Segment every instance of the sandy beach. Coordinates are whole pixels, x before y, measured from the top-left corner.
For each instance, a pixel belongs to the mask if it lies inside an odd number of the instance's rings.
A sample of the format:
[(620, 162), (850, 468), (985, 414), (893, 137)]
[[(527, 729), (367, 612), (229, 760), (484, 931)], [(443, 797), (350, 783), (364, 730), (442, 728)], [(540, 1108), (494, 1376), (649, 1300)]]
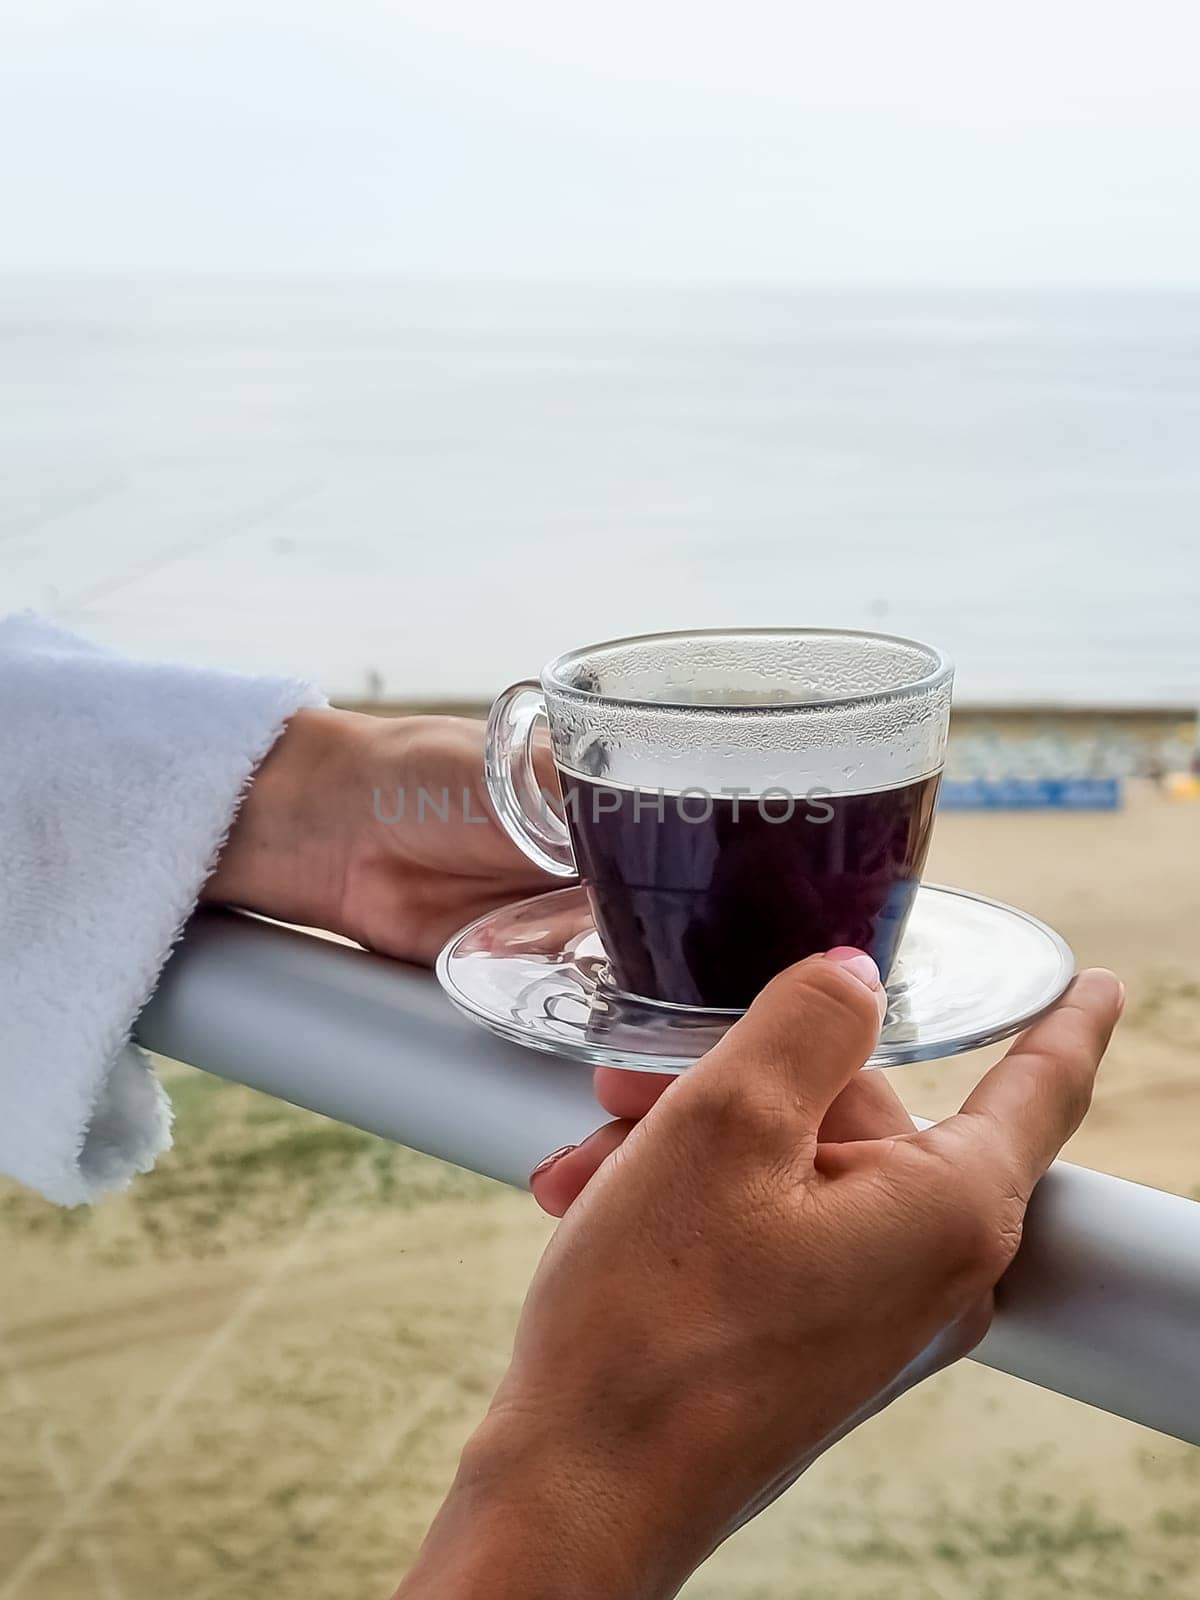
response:
[[(301, 1592), (339, 1600), (389, 1594), (449, 1478), (458, 1449), (501, 1371), (525, 1284), (551, 1228), (527, 1197), (172, 1063), (162, 1064), (177, 1107), (176, 1150), (128, 1193), (89, 1213), (61, 1213), (8, 1185), (0, 1190), (5, 1292), (0, 1319), (0, 1600), (240, 1600)], [(687, 1586), (692, 1600), (1057, 1600), (1061, 1595), (1182, 1600), (1200, 1583), (1200, 1451), (965, 1362), (909, 1396), (826, 1457), (778, 1506), (733, 1540)], [(1062, 929), (1082, 961), (1109, 964), (1127, 980), (1130, 1000), (1090, 1117), (1069, 1151), (1071, 1159), (1200, 1198), (1200, 804), (1170, 799), (1143, 785), (1118, 815), (945, 815), (939, 820), (930, 877), (1014, 900)], [(953, 1106), (993, 1053), (898, 1071), (894, 1080), (913, 1109), (932, 1115)]]

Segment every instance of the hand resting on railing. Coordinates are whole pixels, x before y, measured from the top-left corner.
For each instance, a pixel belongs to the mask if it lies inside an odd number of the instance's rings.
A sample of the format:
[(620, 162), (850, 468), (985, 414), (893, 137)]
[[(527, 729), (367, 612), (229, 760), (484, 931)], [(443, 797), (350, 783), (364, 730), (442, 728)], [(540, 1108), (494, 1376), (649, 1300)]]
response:
[(456, 1480), (396, 1600), (559, 1600), (664, 1600), (735, 1529), (766, 1506), (828, 1446), (924, 1376), (967, 1352), (987, 1331), (994, 1287), (1017, 1250), (1030, 1192), (1082, 1118), (1124, 995), (1112, 973), (1085, 971), (1055, 1010), (1025, 1033), (952, 1118), (918, 1133), (881, 1075), (858, 1071), (877, 1040), (880, 988), (869, 957), (842, 950), (803, 962), (775, 979), (717, 1048), (675, 1082), (604, 1075), (597, 1087), (618, 1119), (535, 1170), (530, 1185), (547, 1210), (567, 1213), (530, 1287), (510, 1367), (482, 1424), (465, 1449)]

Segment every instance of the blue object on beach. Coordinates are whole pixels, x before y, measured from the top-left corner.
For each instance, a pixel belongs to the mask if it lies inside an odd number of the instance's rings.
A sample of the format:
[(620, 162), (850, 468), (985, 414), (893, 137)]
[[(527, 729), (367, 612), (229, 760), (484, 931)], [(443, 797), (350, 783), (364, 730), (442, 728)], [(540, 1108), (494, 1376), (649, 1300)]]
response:
[(1025, 778), (944, 780), (939, 791), (939, 808), (945, 810), (1026, 810), (1049, 809), (1097, 811), (1117, 811), (1122, 805), (1121, 781), (1114, 777), (1095, 778), (1069, 777), (1065, 778)]

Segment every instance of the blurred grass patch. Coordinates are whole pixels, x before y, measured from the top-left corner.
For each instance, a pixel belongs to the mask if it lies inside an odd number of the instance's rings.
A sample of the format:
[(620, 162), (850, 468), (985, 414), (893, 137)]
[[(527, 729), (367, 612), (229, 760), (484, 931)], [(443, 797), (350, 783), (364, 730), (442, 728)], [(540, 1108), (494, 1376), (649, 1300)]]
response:
[[(1066, 1594), (1102, 1600), (1188, 1600), (1196, 1594), (1200, 1552), (1196, 1523), (1187, 1504), (1162, 1508), (1148, 1520), (1137, 1518), (1130, 1524), (1103, 1514), (1086, 1498), (1063, 1503), (1058, 1496), (1024, 1485), (1021, 1452), (1009, 1452), (971, 1491), (946, 1495), (931, 1483), (929, 1508), (903, 1521), (856, 1485), (852, 1496), (797, 1507), (773, 1595), (823, 1600), (1057, 1600)], [(721, 1557), (684, 1587), (685, 1600), (747, 1600), (761, 1592), (754, 1583), (729, 1582)]]
[(1169, 1042), (1174, 1048), (1200, 1049), (1200, 982), (1159, 973), (1152, 976), (1130, 1011), (1127, 1022)]
[(123, 1193), (95, 1206), (64, 1210), (10, 1183), (0, 1187), (0, 1229), (11, 1238), (27, 1235), (86, 1240), (104, 1262), (118, 1266), (153, 1254), (205, 1256), (271, 1237), (320, 1208), (338, 1212), (385, 1206), (401, 1210), (453, 1200), (484, 1203), (503, 1189), (495, 1182), (265, 1095), (177, 1063), (157, 1063), (175, 1108), (174, 1148)]

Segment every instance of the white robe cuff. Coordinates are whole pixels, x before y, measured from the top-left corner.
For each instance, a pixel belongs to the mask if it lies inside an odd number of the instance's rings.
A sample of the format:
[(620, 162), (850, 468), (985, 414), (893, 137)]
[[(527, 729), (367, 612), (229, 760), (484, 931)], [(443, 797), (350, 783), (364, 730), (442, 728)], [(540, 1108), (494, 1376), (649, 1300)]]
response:
[(301, 682), (134, 661), (87, 642), (28, 613), (0, 620), (0, 1169), (65, 1206), (89, 1201), (105, 1190), (123, 1187), (170, 1145), (170, 1107), (144, 1053), (130, 1042), (131, 1031), (215, 863), (250, 778), (288, 720), (299, 708), (326, 703), (316, 688)]

